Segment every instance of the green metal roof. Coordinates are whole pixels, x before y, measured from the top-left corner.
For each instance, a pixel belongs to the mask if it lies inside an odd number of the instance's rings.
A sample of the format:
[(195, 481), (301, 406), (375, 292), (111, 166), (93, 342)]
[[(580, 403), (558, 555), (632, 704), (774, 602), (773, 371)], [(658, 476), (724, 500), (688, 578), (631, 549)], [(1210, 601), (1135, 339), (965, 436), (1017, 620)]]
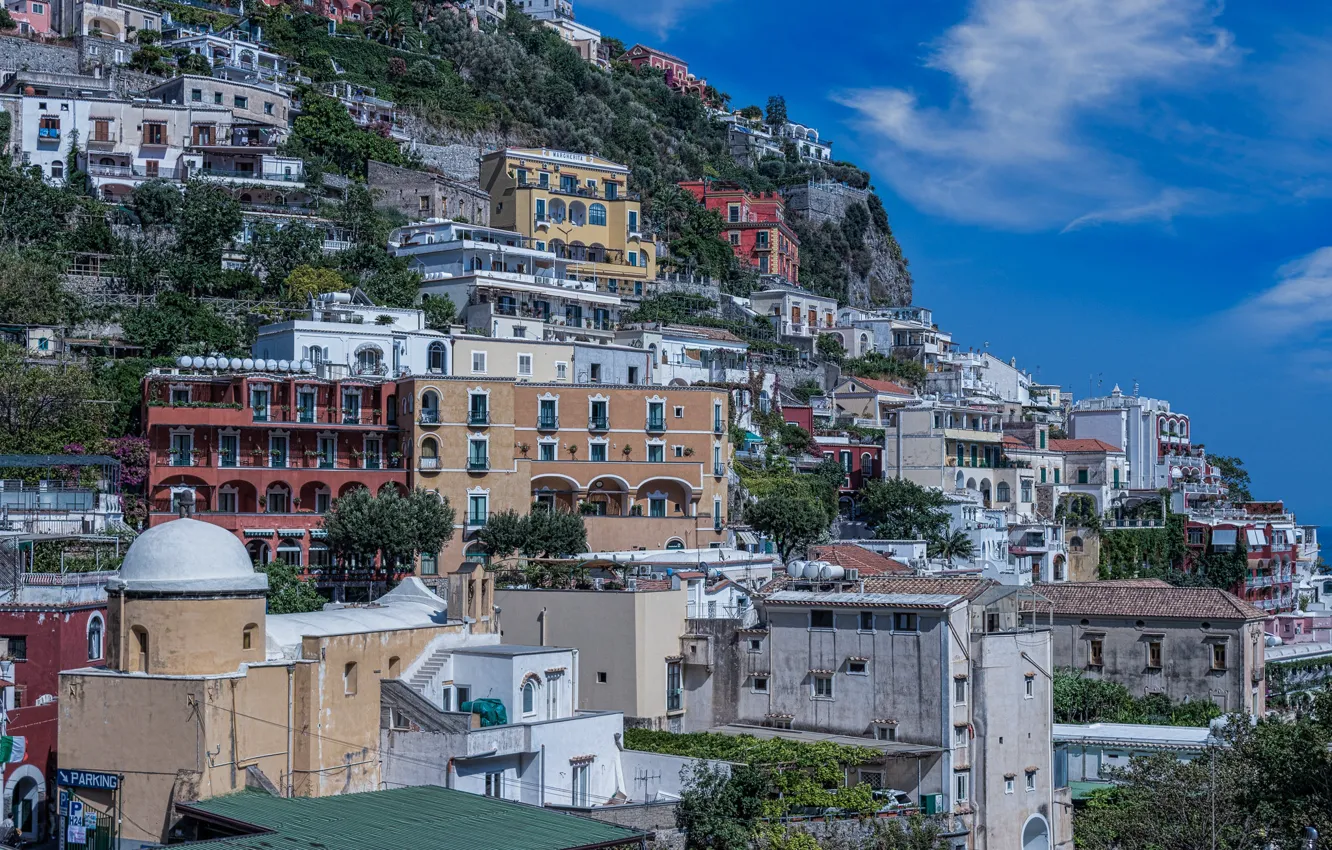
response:
[(177, 806), (183, 813), (195, 813), (207, 820), (209, 815), (265, 829), (264, 833), (197, 842), (211, 846), (263, 850), (365, 850), (369, 848), (392, 848), (396, 850), (579, 850), (637, 843), (646, 833), (592, 819), (435, 786), (421, 786), (315, 798), (279, 798), (263, 792), (248, 791)]

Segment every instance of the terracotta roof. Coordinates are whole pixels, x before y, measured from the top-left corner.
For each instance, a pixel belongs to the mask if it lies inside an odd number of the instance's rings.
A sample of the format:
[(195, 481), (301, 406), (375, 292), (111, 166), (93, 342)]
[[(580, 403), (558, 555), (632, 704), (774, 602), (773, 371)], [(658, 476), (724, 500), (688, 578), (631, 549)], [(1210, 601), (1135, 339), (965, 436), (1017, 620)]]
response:
[[(949, 595), (973, 599), (995, 584), (991, 580), (971, 577), (945, 578), (879, 575), (863, 580), (864, 593), (886, 594)], [(786, 589), (797, 580), (783, 574), (775, 577), (762, 588), (762, 593), (767, 594)]]
[(879, 392), (908, 396), (914, 396), (914, 392), (910, 389), (891, 381), (856, 377), (852, 377), (853, 380)]
[(674, 324), (667, 326), (666, 330), (685, 331), (710, 339), (732, 342), (745, 342), (725, 329), (700, 326)]
[(813, 547), (810, 551), (811, 559), (826, 561), (844, 568), (858, 569), (862, 577), (887, 574), (911, 574), (911, 568), (887, 556), (870, 550), (856, 544), (835, 544)]
[(1006, 447), (1018, 449), (1033, 449), (1031, 445), (1017, 437), (1012, 435), (1004, 435), (1002, 441), (1002, 445)]
[(1129, 617), (1150, 617), (1206, 620), (1211, 619), (1247, 620), (1266, 618), (1264, 612), (1224, 590), (1205, 587), (1176, 587), (1163, 583), (1087, 582), (1042, 584), (1035, 589), (1053, 604), (1054, 614)]
[(1081, 452), (1123, 452), (1121, 448), (1097, 439), (1053, 439), (1048, 442), (1052, 451), (1072, 453)]

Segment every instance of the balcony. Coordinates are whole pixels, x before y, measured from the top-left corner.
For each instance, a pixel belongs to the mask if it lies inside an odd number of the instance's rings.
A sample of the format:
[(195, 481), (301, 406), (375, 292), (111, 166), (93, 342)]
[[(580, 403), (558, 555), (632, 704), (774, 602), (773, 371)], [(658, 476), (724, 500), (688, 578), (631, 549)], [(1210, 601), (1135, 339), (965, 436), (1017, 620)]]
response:
[(664, 416), (659, 417), (648, 417), (646, 421), (645, 430), (650, 433), (664, 433), (667, 429), (666, 422)]
[(471, 512), (469, 511), (465, 518), (465, 525), (469, 528), (478, 528), (483, 527), (487, 524), (488, 518), (488, 512)]
[(590, 416), (588, 424), (588, 431), (603, 432), (609, 429), (607, 416)]
[(487, 471), (490, 469), (488, 456), (469, 456), (467, 463), (467, 468), (468, 472)]
[(467, 423), (469, 426), (482, 427), (490, 425), (490, 419), (488, 409), (470, 409), (468, 415), (468, 419)]
[(269, 412), (266, 407), (257, 407), (253, 409), (253, 422), (270, 422)]
[(715, 463), (713, 466), (713, 473), (714, 477), (722, 477), (726, 475), (726, 463)]
[(726, 425), (725, 421), (719, 420), (714, 420), (713, 427), (713, 433), (717, 435), (725, 433)]
[(559, 429), (559, 421), (558, 416), (550, 415), (543, 415), (538, 417), (537, 428), (538, 431), (555, 431)]
[(436, 470), (440, 468), (439, 457), (423, 457), (418, 457), (418, 468), (421, 470)]
[(424, 408), (419, 412), (418, 423), (422, 425), (436, 425), (440, 424), (440, 418), (438, 409), (430, 408)]

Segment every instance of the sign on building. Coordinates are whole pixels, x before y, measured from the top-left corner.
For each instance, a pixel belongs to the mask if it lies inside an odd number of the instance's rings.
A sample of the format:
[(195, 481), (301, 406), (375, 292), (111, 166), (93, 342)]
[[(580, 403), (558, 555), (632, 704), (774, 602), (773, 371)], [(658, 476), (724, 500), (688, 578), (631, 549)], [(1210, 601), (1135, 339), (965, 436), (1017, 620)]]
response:
[(57, 769), (57, 785), (62, 787), (83, 788), (114, 791), (119, 789), (120, 778), (118, 774), (65, 769)]

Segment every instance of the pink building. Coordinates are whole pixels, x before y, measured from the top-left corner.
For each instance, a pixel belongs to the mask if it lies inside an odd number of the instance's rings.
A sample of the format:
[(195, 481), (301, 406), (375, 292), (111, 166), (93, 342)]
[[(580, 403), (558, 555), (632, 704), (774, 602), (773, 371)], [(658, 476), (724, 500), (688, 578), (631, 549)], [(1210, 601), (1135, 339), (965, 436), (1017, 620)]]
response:
[(1265, 626), (1266, 633), (1280, 638), (1284, 644), (1320, 643), (1332, 643), (1332, 612), (1323, 611), (1314, 613), (1296, 612), (1279, 614), (1267, 620)]
[(45, 0), (5, 0), (5, 7), (18, 26), (18, 30), (21, 35), (36, 35), (44, 37), (52, 37), (50, 3)]
[(666, 82), (672, 89), (681, 93), (694, 95), (701, 98), (705, 97), (707, 86), (706, 80), (697, 78), (688, 72), (688, 65), (686, 61), (660, 50), (637, 43), (618, 58), (622, 61), (626, 61), (637, 69), (646, 66), (661, 69), (665, 72)]

